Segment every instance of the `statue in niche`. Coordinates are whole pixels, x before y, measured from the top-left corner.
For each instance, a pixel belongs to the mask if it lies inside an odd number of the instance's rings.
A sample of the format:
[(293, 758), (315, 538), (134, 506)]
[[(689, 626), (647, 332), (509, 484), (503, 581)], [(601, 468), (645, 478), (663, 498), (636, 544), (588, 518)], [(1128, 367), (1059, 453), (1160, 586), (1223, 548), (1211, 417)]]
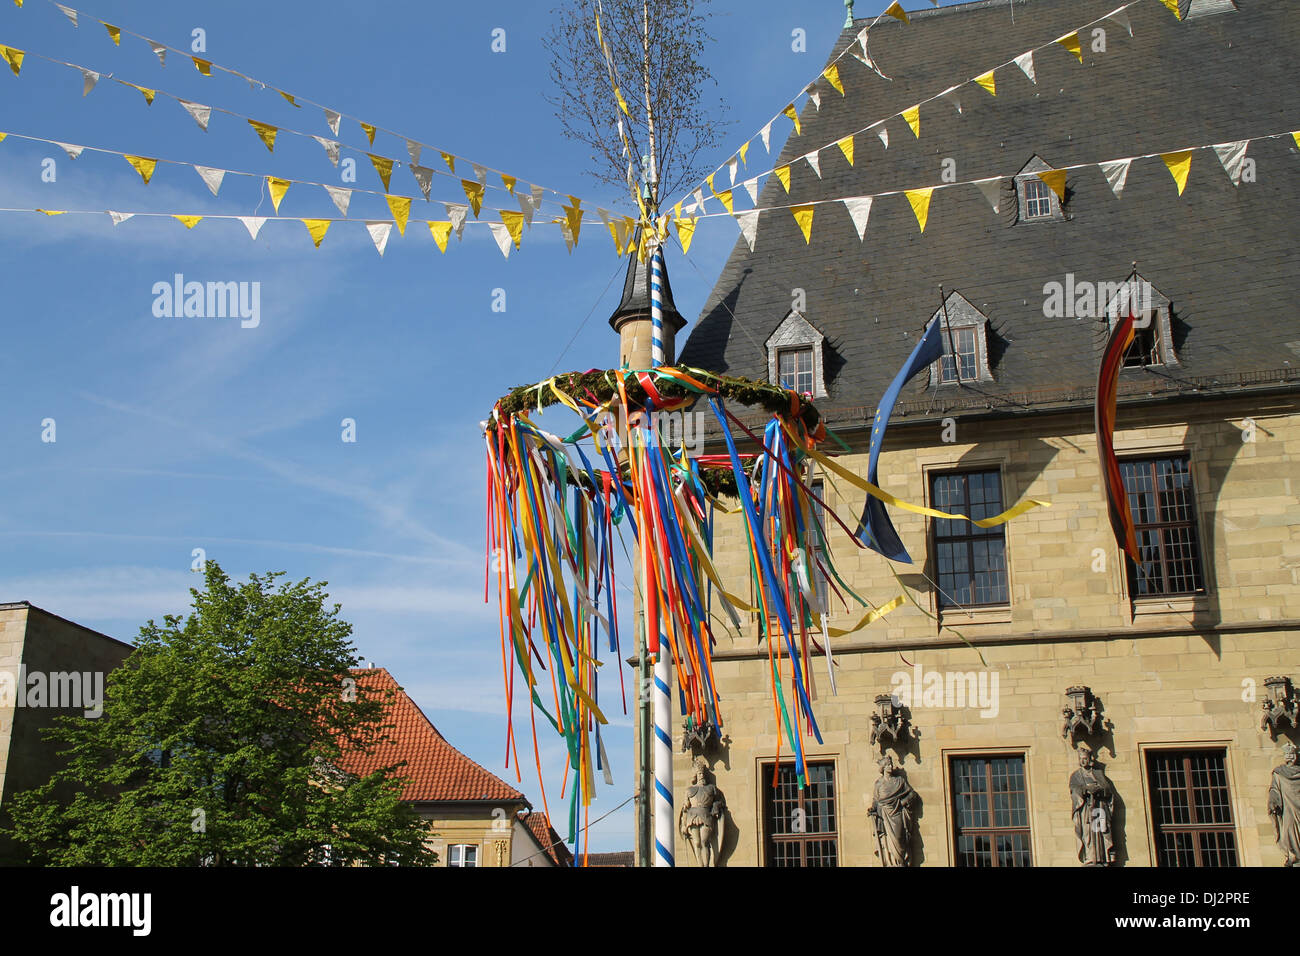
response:
[(1072, 814), (1079, 858), (1085, 866), (1110, 866), (1114, 861), (1115, 852), (1112, 831), (1112, 822), (1115, 793), (1114, 789), (1101, 767), (1096, 764), (1092, 751), (1082, 747), (1079, 751), (1079, 767), (1070, 778), (1069, 785), (1072, 801)]
[(1296, 744), (1288, 744), (1283, 748), (1284, 762), (1273, 770), (1268, 797), (1267, 811), (1274, 822), (1278, 848), (1283, 852), (1284, 866), (1291, 867), (1300, 864), (1300, 764), (1298, 760)]
[(720, 791), (710, 779), (712, 775), (707, 760), (702, 756), (697, 756), (694, 761), (695, 771), (685, 796), (679, 816), (679, 832), (692, 849), (698, 867), (712, 868), (717, 865), (718, 851), (725, 833), (725, 799)]
[(912, 840), (915, 829), (915, 805), (919, 797), (908, 782), (902, 769), (895, 766), (891, 755), (887, 755), (877, 763), (882, 773), (874, 785), (874, 802), (867, 812), (874, 820), (879, 849), (877, 853), (884, 867), (906, 867), (910, 865)]

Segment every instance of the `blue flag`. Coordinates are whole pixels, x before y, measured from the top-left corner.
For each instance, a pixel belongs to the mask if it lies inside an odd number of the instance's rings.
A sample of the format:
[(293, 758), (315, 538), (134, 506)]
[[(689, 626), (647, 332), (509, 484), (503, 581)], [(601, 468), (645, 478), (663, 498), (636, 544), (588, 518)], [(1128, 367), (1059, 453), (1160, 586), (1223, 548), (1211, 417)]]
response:
[[(927, 327), (921, 339), (882, 397), (873, 421), (869, 454), (868, 481), (878, 486), (877, 463), (885, 432), (893, 409), (904, 385), (942, 356), (943, 346), (939, 320), (937, 315)], [(911, 564), (911, 560), (888, 516), (883, 502), (873, 496), (868, 496), (856, 535), (862, 543), (892, 560)]]

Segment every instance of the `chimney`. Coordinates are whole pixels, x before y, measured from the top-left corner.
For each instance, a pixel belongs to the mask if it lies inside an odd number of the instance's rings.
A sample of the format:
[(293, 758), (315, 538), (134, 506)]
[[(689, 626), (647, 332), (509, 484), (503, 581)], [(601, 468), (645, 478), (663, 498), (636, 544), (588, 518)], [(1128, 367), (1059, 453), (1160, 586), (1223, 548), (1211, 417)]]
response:
[[(651, 344), (652, 326), (648, 277), (650, 264), (648, 254), (645, 262), (640, 262), (635, 252), (630, 255), (621, 301), (608, 322), (620, 336), (619, 367), (646, 369), (653, 367)], [(663, 280), (663, 340), (665, 364), (675, 365), (675, 335), (686, 325), (686, 321), (677, 311), (674, 303), (665, 261)]]

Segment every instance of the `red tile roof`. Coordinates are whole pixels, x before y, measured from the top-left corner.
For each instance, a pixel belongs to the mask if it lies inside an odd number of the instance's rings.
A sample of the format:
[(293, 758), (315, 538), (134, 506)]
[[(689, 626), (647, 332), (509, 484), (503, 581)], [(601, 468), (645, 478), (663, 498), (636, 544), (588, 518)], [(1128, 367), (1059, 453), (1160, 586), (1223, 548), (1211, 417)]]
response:
[(355, 774), (367, 774), (381, 768), (405, 761), (406, 765), (397, 771), (398, 775), (410, 778), (402, 793), (402, 800), (418, 802), (461, 801), (494, 801), (529, 804), (524, 795), (450, 745), (385, 668), (352, 670), (362, 688), (394, 692), (388, 721), (395, 725), (387, 730), (389, 739), (376, 746), (369, 754), (347, 753), (340, 762), (342, 769)]
[(549, 819), (544, 812), (520, 813), (519, 818), (529, 830), (534, 838), (556, 866), (573, 866), (573, 855), (550, 824)]

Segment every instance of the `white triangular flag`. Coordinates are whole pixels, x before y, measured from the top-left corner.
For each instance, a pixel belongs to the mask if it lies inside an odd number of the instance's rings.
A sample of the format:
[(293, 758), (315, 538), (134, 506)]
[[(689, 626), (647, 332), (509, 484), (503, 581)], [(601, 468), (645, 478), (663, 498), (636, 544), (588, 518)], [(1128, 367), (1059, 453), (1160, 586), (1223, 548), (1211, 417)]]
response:
[(347, 216), (352, 194), (352, 190), (347, 188), (325, 185), (324, 188), (342, 215)]
[(860, 240), (864, 240), (870, 211), (872, 204), (872, 197), (859, 197), (857, 198), (845, 198), (843, 202), (852, 219)]
[(83, 76), (83, 97), (87, 95), (93, 89), (100, 78), (100, 73), (81, 68)]
[(413, 165), (419, 165), (421, 156), (422, 146), (420, 143), (409, 140), (406, 140), (406, 144), (411, 163)]
[(168, 51), (166, 45), (150, 40), (148, 42), (152, 50), (159, 59), (161, 66), (165, 68), (165, 63), (166, 55)]
[(74, 27), (79, 26), (78, 21), (78, 11), (63, 5), (55, 3), (56, 7), (69, 19)]
[(469, 207), (463, 204), (443, 203), (445, 207), (448, 217), (452, 224), (458, 239), (461, 238)]
[(865, 27), (858, 33), (857, 38), (863, 53), (863, 57), (869, 57), (868, 48), (867, 44), (869, 27)]
[(119, 225), (123, 222), (131, 218), (136, 214), (132, 213), (124, 213), (108, 210), (108, 212), (114, 225)]
[(995, 214), (1000, 212), (1000, 205), (1002, 193), (1001, 177), (994, 177), (987, 179), (974, 181), (992, 207)]
[(1036, 77), (1032, 51), (1027, 51), (1014, 59), (1015, 63), (1024, 73), (1031, 82), (1036, 84)]
[(515, 196), (521, 209), (526, 225), (531, 229), (531, 224), (535, 214), (535, 207), (531, 196), (526, 194), (522, 190), (517, 190)]
[(887, 149), (889, 144), (888, 128), (882, 127), (877, 134), (881, 141), (885, 149)]
[(1124, 28), (1127, 32), (1129, 36), (1133, 35), (1131, 23), (1126, 11), (1121, 7), (1106, 17), (1112, 20)]
[(958, 91), (960, 87), (954, 86), (942, 93), (941, 97), (947, 100), (952, 104), (960, 115), (963, 111), (960, 96)]
[(736, 179), (739, 165), (739, 161), (738, 157), (733, 157), (728, 165), (729, 177), (730, 184), (733, 188), (736, 184)]
[(482, 185), (486, 184), (487, 169), (479, 164), (471, 163), (472, 168), (476, 179), (479, 184)]
[(705, 202), (702, 188), (696, 190), (694, 194), (695, 204), (695, 211), (703, 211)]
[(84, 150), (84, 146), (58, 142), (55, 144), (59, 146), (68, 154), (70, 159), (74, 160), (78, 158)]
[(390, 221), (366, 221), (366, 227), (377, 250), (382, 258), (394, 223)]
[(1240, 185), (1245, 156), (1249, 140), (1235, 142), (1216, 144), (1213, 147), (1225, 171), (1235, 186)]
[(571, 227), (569, 226), (567, 218), (561, 217), (559, 221), (560, 229), (568, 251), (571, 252), (574, 247), (574, 241)]
[(338, 166), (340, 151), (340, 143), (321, 137), (313, 135), (313, 138), (326, 150), (328, 158), (334, 166)]
[(606, 227), (607, 229), (610, 225), (610, 218), (612, 214), (607, 210), (598, 206), (596, 212)]
[(1120, 197), (1125, 185), (1132, 158), (1102, 163), (1100, 165), (1116, 198)]
[(434, 169), (413, 164), (409, 167), (419, 186), (425, 199), (428, 200), (430, 195), (433, 170)]
[(810, 84), (804, 91), (814, 103), (816, 111), (820, 111), (820, 93), (814, 84)]
[(323, 110), (327, 123), (335, 135), (338, 135), (340, 123), (341, 114), (328, 109)]
[(760, 134), (765, 150), (770, 153), (770, 135), (772, 124), (770, 121), (760, 132)]
[(750, 197), (751, 201), (756, 204), (758, 197), (758, 177), (754, 177), (744, 182), (743, 185)]
[(803, 157), (816, 174), (819, 179), (821, 178), (819, 163), (819, 156), (817, 151), (812, 151)]
[(219, 189), (223, 182), (227, 170), (216, 168), (212, 168), (198, 165), (194, 165), (194, 169), (200, 176), (215, 197), (218, 193)]
[(753, 252), (755, 247), (759, 214), (758, 209), (735, 214), (735, 218), (739, 226), (742, 235), (745, 239), (751, 252)]
[(531, 185), (530, 189), (533, 205), (535, 209), (540, 209), (545, 191), (545, 188), (537, 185)]
[(244, 224), (252, 239), (256, 240), (261, 228), (268, 219), (265, 217), (247, 217), (239, 216), (238, 219)]
[(201, 128), (206, 131), (209, 123), (211, 111), (211, 107), (181, 99), (178, 99), (179, 104), (186, 110)]
[(508, 259), (513, 243), (507, 226), (503, 223), (489, 223), (488, 225), (497, 244), (504, 257)]

